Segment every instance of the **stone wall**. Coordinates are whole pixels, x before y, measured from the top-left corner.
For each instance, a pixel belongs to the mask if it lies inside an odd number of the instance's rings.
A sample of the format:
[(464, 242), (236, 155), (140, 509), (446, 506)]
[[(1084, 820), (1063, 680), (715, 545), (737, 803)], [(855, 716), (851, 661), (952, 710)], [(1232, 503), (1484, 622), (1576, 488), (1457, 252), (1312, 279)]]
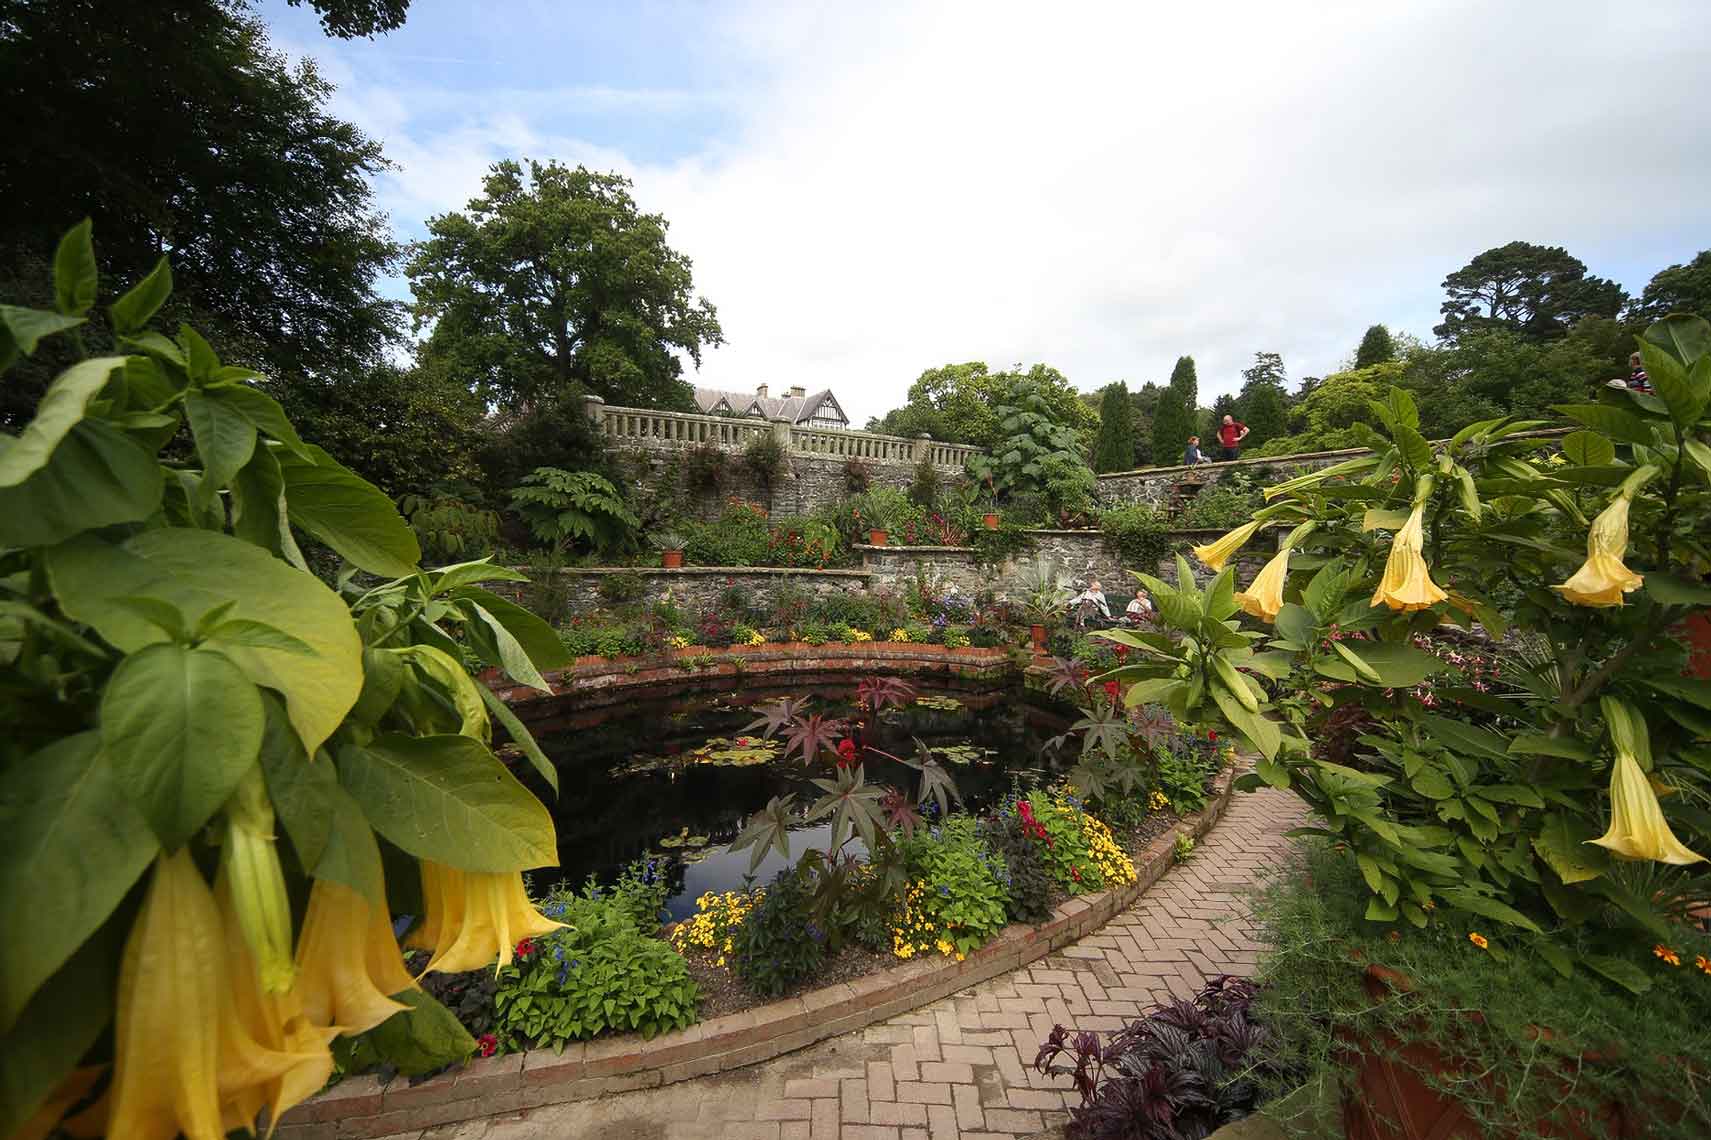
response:
[[(668, 570), (657, 568), (581, 568), (560, 570), (560, 575), (570, 583), (569, 613), (580, 613), (636, 598), (656, 599), (669, 590), (678, 606), (689, 615), (715, 607), (721, 592), (734, 587), (747, 591), (752, 606), (771, 608), (782, 588), (802, 589), (817, 597), (843, 593), (866, 594), (871, 573), (868, 569), (819, 570), (761, 567), (739, 568), (713, 567), (688, 567)], [(635, 597), (607, 596), (602, 587), (609, 591), (618, 585)]]
[[(628, 481), (643, 483), (656, 491), (673, 490), (689, 515), (704, 521), (718, 517), (726, 499), (733, 497), (762, 504), (773, 517), (809, 514), (821, 506), (836, 505), (851, 494), (847, 486), (846, 458), (787, 454), (784, 475), (770, 488), (764, 487), (743, 464), (741, 451), (721, 448), (727, 452), (724, 483), (717, 491), (690, 489), (687, 479), (687, 450), (631, 447), (614, 451)], [(870, 487), (907, 488), (914, 479), (915, 463), (859, 459), (868, 474)], [(941, 470), (939, 474), (947, 487), (961, 481), (960, 471)]]

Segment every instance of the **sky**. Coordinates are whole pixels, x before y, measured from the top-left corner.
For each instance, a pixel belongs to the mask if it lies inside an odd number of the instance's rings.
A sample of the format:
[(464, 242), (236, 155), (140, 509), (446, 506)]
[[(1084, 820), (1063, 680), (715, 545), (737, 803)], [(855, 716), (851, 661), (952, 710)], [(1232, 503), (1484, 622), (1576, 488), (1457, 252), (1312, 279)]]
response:
[(1195, 356), (1202, 403), (1238, 388), (1255, 351), (1281, 352), (1292, 381), (1337, 370), (1373, 322), (1428, 339), (1442, 300), (1441, 280), (1481, 251), (1516, 239), (1562, 247), (1636, 294), (1656, 271), (1711, 246), (1711, 132), (1703, 128), (1704, 61), (1711, 56), (1711, 23), (1687, 0), (1296, 3), (915, 3), (805, 4), (413, 0), (405, 27), (373, 40), (327, 40), (309, 9), (261, 0), (275, 47), (312, 58), (337, 86), (332, 109), (381, 141), (396, 169), (377, 178), (377, 200), (402, 240), (423, 238), (428, 217), (463, 207), (490, 163), (506, 158), (553, 159), (628, 175), (640, 208), (668, 218), (670, 244), (693, 260), (696, 289), (716, 306), (726, 339), (688, 378), (709, 387), (831, 387), (857, 425), (899, 403), (923, 369), (957, 361), (1056, 366), (1080, 389), (1166, 379), (1179, 354)]

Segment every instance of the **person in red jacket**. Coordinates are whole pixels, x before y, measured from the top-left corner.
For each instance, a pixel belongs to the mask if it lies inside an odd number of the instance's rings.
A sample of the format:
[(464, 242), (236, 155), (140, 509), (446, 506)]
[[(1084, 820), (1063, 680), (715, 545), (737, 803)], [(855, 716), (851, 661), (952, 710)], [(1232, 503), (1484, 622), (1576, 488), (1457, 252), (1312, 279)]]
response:
[(1221, 451), (1220, 458), (1226, 462), (1238, 458), (1240, 444), (1250, 430), (1247, 426), (1234, 420), (1233, 416), (1226, 414), (1223, 418), (1217, 432)]

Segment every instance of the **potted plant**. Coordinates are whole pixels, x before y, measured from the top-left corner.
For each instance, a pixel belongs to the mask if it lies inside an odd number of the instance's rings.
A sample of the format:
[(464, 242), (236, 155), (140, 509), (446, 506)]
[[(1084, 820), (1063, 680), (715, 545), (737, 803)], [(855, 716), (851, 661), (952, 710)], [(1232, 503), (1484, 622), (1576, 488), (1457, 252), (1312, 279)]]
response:
[(907, 501), (902, 492), (892, 488), (882, 488), (869, 492), (860, 497), (857, 514), (868, 524), (870, 543), (875, 546), (885, 546), (890, 532), (906, 519)]
[(1029, 621), (1033, 648), (1036, 655), (1044, 652), (1047, 627), (1068, 604), (1071, 596), (1064, 576), (1055, 563), (1042, 557), (1032, 561), (1021, 573), (1022, 608)]
[(991, 530), (999, 529), (999, 516), (996, 505), (996, 488), (992, 477), (989, 473), (983, 480), (984, 494), (986, 501), (987, 509), (983, 516), (983, 522), (986, 529)]
[(651, 542), (661, 551), (661, 564), (664, 569), (681, 568), (684, 563), (684, 550), (687, 544), (687, 538), (678, 532), (667, 531), (651, 536)]

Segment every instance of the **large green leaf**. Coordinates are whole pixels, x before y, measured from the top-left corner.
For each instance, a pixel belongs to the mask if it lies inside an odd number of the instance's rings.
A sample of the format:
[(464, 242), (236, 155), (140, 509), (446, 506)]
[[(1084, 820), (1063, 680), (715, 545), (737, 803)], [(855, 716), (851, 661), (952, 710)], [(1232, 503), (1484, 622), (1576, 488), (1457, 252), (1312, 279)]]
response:
[(570, 657), (561, 639), (549, 624), (523, 607), (478, 587), (468, 586), (453, 591), (452, 596), (471, 604), (474, 618), (493, 632), (502, 658), (499, 662), (513, 678), (546, 690), (544, 681), (532, 680), (511, 668), (511, 662), (502, 659), (510, 644), (527, 659), (519, 665), (532, 666), (528, 673), (538, 679), (537, 669), (561, 667), (569, 663)]
[(1678, 314), (1672, 314), (1650, 326), (1642, 335), (1642, 346), (1649, 344), (1661, 348), (1684, 367), (1690, 368), (1701, 358), (1711, 353), (1711, 323), (1701, 317)]
[(63, 236), (56, 249), (53, 273), (57, 308), (63, 315), (80, 317), (85, 315), (95, 302), (98, 289), (98, 272), (92, 243), (92, 220), (86, 217)]
[[(111, 927), (90, 939), (35, 995), (11, 1029), (0, 1033), (0, 1137), (19, 1137), (21, 1127), (42, 1106), (90, 1050), (112, 1018), (117, 977), (123, 940)], [(18, 941), (23, 927), (8, 927), (9, 941)], [(37, 930), (32, 919), (31, 935)]]
[(199, 457), (204, 465), (203, 494), (210, 495), (229, 486), (237, 474), (250, 460), (257, 443), (257, 431), (250, 421), (231, 408), (199, 391), (191, 391), (185, 395), (184, 405)]
[(245, 418), (257, 429), (278, 442), (306, 461), (316, 462), (316, 455), (299, 436), (278, 402), (261, 390), (242, 383), (206, 388), (206, 396)]
[(275, 452), (283, 475), (290, 522), (317, 537), (357, 567), (388, 579), (414, 574), (421, 557), (417, 538), (385, 493), (336, 462), (321, 449), (305, 445), (315, 457), (313, 464), (284, 447)]
[(1564, 883), (1571, 884), (1597, 878), (1608, 861), (1603, 850), (1588, 843), (1595, 834), (1578, 819), (1554, 813), (1545, 819), (1539, 833), (1532, 841), (1533, 849)]
[(284, 480), (277, 460), (269, 448), (256, 447), (250, 460), (238, 473), (232, 484), (233, 532), (238, 537), (273, 553), (296, 567), (306, 570), (307, 565), (290, 530), (284, 493)]
[(1503, 736), (1456, 719), (1429, 714), (1421, 717), (1421, 723), (1436, 740), (1452, 750), (1466, 754), (1480, 754), (1493, 758), (1504, 758), (1508, 753), (1509, 741)]
[(1534, 933), (1542, 933), (1537, 924), (1525, 915), (1504, 903), (1465, 887), (1457, 887), (1440, 890), (1441, 897), (1452, 906), (1470, 913), (1520, 927)]
[(391, 996), (409, 1008), (394, 1015), (341, 1048), (348, 1050), (347, 1061), (349, 1068), (365, 1068), (386, 1064), (407, 1076), (421, 1076), (467, 1060), (475, 1052), (476, 1042), (455, 1015), (442, 1004), (420, 989), (413, 988)]
[(1211, 688), (1212, 694), (1220, 710), (1233, 728), (1254, 745), (1268, 759), (1275, 759), (1282, 740), (1280, 727), (1261, 713), (1249, 711), (1236, 696), (1228, 691), (1220, 684), (1214, 684)]
[[(1400, 642), (1359, 641), (1348, 643), (1379, 679), (1378, 683), (1389, 688), (1405, 688), (1418, 684), (1431, 674), (1448, 671), (1450, 667), (1434, 655)], [(1319, 672), (1334, 679), (1352, 682), (1361, 679), (1354, 668), (1345, 661), (1338, 659), (1321, 659), (1316, 666)]]
[[(85, 318), (67, 316), (53, 312), (0, 304), (0, 330), (10, 335), (14, 352), (20, 350), (25, 354), (32, 354), (41, 339), (85, 324)], [(10, 364), (10, 360), (0, 359), (0, 367)]]
[(1640, 352), (1650, 381), (1676, 424), (1684, 428), (1695, 424), (1711, 399), (1711, 363), (1696, 364), (1691, 370), (1678, 361), (1674, 355), (1663, 347), (1641, 340)]
[(1570, 464), (1577, 467), (1600, 467), (1612, 462), (1615, 455), (1614, 446), (1604, 437), (1592, 431), (1580, 430), (1566, 435), (1561, 442), (1563, 454)]
[(548, 784), (556, 796), (559, 788), (557, 767), (542, 750), (532, 734), (501, 698), (485, 685), (478, 685), (478, 690), (493, 719), (498, 721), (516, 747), (524, 754), (536, 771)]
[(260, 761), (269, 796), (303, 869), (313, 869), (325, 854), (333, 824), (333, 792), (338, 790), (336, 771), (324, 755), (311, 762), (291, 725), (282, 701), (273, 693), (264, 693), (265, 724), (260, 750)]
[(126, 596), (149, 596), (169, 601), (186, 614), (201, 614), (227, 601), (236, 603), (226, 617), (261, 622), (287, 631), (310, 647), (312, 653), (226, 644), (221, 650), (257, 684), (278, 691), (285, 699), (293, 724), (311, 756), (332, 733), (355, 702), (362, 685), (361, 643), (344, 602), (315, 577), (293, 568), (254, 545), (226, 535), (200, 530), (162, 529), (141, 533), (117, 547), (86, 537), (51, 550), (47, 563), (55, 592), (67, 614), (95, 627), (108, 642), (129, 653), (163, 639), (159, 630), (114, 600)]
[(480, 742), (463, 735), (415, 737), (387, 733), (362, 746), (347, 745), (338, 756), (341, 781), (381, 835), (408, 853), (466, 870), (500, 872), (558, 865), (552, 821), (543, 805), (528, 792)]
[(124, 336), (141, 330), (162, 306), (171, 294), (173, 285), (169, 259), (162, 256), (149, 274), (115, 301), (108, 310), (115, 334)]
[(117, 780), (169, 851), (175, 851), (220, 808), (258, 758), (265, 717), (259, 690), (236, 664), (217, 651), (162, 641), (129, 655), (113, 673), (101, 701), (100, 728), (103, 750)]
[[(332, 807), (327, 840), (321, 857), (310, 871), (313, 877), (341, 883), (360, 893), (376, 906), (385, 906), (387, 897), (382, 857), (373, 829), (356, 800), (336, 781), (328, 786), (327, 795)], [(331, 768), (331, 760), (323, 755), (317, 757), (313, 763)]]
[(0, 941), (0, 1031), (10, 1026), (38, 988), (99, 928), (151, 861), (159, 845), (99, 754), (99, 734), (89, 731), (63, 738), (35, 754), (14, 761), (5, 772), (5, 791), (0, 796), (0, 928), (8, 932)]
[(1650, 422), (1630, 412), (1602, 404), (1580, 404), (1576, 405), (1553, 405), (1554, 410), (1605, 435), (1627, 442), (1652, 446), (1656, 441), (1656, 434)]
[(47, 465), (16, 486), (0, 487), (0, 547), (50, 546), (89, 530), (118, 523), (139, 521), (159, 510), (164, 486), (162, 470), (155, 458), (121, 432), (101, 421), (87, 420), (75, 425), (53, 452)]
[(46, 465), (54, 450), (76, 424), (84, 419), (88, 405), (103, 390), (114, 370), (124, 367), (125, 357), (110, 356), (87, 359), (71, 366), (57, 376), (39, 400), (34, 417), (15, 440), (0, 437), (0, 487), (16, 486)]

